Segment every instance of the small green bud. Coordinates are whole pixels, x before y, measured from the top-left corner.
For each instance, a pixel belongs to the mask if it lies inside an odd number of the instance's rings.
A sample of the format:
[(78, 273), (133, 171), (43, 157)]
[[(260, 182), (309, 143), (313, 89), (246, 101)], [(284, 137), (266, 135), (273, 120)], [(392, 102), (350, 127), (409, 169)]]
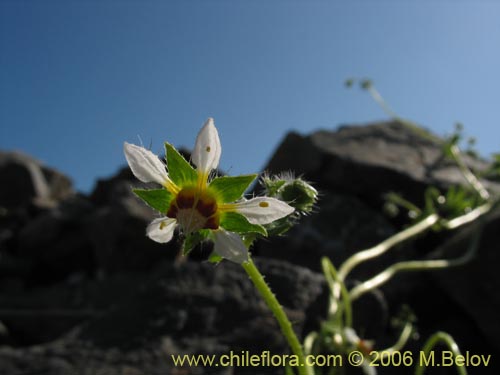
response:
[(268, 176), (264, 176), (261, 181), (261, 182), (264, 187), (266, 191), (266, 196), (273, 197), (277, 198), (279, 191), (287, 182), (285, 179), (277, 178), (272, 178)]
[(283, 173), (279, 175), (271, 177), (266, 175), (262, 178), (261, 182), (266, 190), (266, 195), (284, 201), (296, 209), (298, 213), (305, 214), (311, 212), (318, 198), (318, 191), (309, 183), (300, 178), (296, 178), (292, 173)]
[(305, 181), (299, 178), (287, 183), (283, 185), (279, 191), (282, 200), (289, 203), (293, 207), (297, 210), (303, 213), (307, 213), (311, 212), (317, 200), (318, 193), (317, 190)]
[(296, 225), (300, 216), (311, 213), (318, 198), (318, 191), (309, 183), (300, 178), (296, 178), (292, 173), (287, 172), (274, 176), (264, 175), (261, 180), (261, 184), (265, 189), (265, 195), (275, 198), (285, 202), (295, 208), (295, 212), (288, 216), (265, 225), (264, 226), (270, 236), (277, 235), (282, 235)]

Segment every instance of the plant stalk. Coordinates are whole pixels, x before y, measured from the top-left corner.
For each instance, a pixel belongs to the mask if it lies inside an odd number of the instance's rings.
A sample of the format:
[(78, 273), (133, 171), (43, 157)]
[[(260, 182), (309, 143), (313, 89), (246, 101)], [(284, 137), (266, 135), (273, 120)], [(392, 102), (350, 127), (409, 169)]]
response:
[(292, 324), (285, 313), (282, 307), (261, 274), (251, 258), (247, 262), (241, 263), (244, 269), (270, 309), (280, 326), (281, 330), (287, 341), (292, 351), (297, 357), (300, 365), (297, 367), (299, 375), (315, 375), (312, 367), (307, 366), (306, 359), (302, 346), (295, 333), (292, 327)]
[[(437, 332), (428, 339), (422, 348), (421, 352), (427, 357), (437, 344), (441, 342), (449, 348), (453, 352), (454, 358), (461, 354), (460, 350), (458, 346), (453, 337), (448, 334), (444, 332)], [(416, 367), (415, 375), (423, 375), (426, 368), (427, 367), (425, 363), (422, 363)], [(461, 366), (455, 365), (458, 375), (467, 375), (467, 371), (465, 367)]]

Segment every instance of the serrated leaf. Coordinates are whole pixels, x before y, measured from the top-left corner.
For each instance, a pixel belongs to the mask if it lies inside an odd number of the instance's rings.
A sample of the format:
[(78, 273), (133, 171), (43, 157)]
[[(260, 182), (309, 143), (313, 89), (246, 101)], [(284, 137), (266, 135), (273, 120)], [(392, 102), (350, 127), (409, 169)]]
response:
[(171, 202), (173, 198), (173, 195), (165, 189), (152, 189), (148, 190), (144, 189), (133, 189), (133, 192), (147, 204), (152, 208), (160, 212), (165, 213), (168, 211)]
[(169, 143), (165, 143), (166, 154), (167, 164), (169, 175), (173, 182), (179, 186), (192, 185), (196, 183), (198, 174), (197, 172), (181, 154)]
[(250, 184), (254, 181), (257, 176), (255, 173), (251, 175), (231, 176), (224, 176), (216, 178), (210, 183), (209, 188), (214, 191), (217, 196), (221, 202), (226, 203), (234, 202), (242, 197), (244, 193), (248, 188)]
[(253, 233), (257, 233), (267, 237), (267, 231), (263, 226), (256, 224), (252, 224), (247, 220), (245, 216), (236, 212), (227, 212), (222, 215), (220, 222), (220, 226), (228, 231), (233, 232), (240, 234)]

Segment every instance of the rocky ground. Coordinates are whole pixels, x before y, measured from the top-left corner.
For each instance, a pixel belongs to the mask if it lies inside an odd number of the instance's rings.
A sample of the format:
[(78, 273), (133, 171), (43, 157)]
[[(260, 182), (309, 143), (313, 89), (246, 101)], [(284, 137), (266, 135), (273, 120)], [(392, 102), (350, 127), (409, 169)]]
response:
[[(12, 375), (31, 374), (244, 374), (277, 373), (276, 369), (228, 368), (174, 368), (169, 355), (173, 353), (225, 353), (231, 350), (286, 352), (287, 348), (272, 317), (241, 268), (228, 262), (214, 266), (203, 261), (210, 245), (196, 251), (188, 262), (176, 262), (176, 242), (160, 246), (144, 237), (145, 226), (154, 216), (153, 212), (132, 195), (130, 187), (138, 184), (126, 167), (109, 179), (99, 181), (91, 194), (87, 196), (74, 192), (69, 178), (28, 156), (16, 153), (0, 152), (0, 177), (3, 182), (0, 186), (0, 374)], [(285, 237), (269, 239), (256, 244), (253, 252), (261, 269), (302, 337), (317, 327), (325, 313), (327, 293), (320, 271), (320, 257), (327, 255), (337, 265), (351, 254), (385, 239), (407, 223), (403, 217), (389, 218), (382, 210), (385, 194), (393, 190), (420, 204), (425, 190), (430, 184), (442, 189), (465, 182), (458, 169), (442, 155), (442, 146), (422, 132), (411, 130), (397, 123), (380, 123), (365, 126), (343, 127), (336, 131), (319, 131), (309, 135), (288, 134), (270, 160), (266, 170), (273, 172), (292, 170), (315, 183), (321, 195), (316, 213), (307, 217)], [(379, 300), (367, 296), (354, 304), (356, 328), (382, 348), (395, 337), (388, 322), (402, 304), (408, 304), (416, 314), (420, 338), (413, 341), (408, 348), (417, 350), (428, 335), (438, 330), (445, 330), (454, 336), (464, 352), (493, 355), (488, 368), (472, 369), (469, 373), (498, 374), (500, 352), (498, 314), (500, 310), (499, 236), (500, 218), (494, 211), (486, 219), (478, 254), (465, 266), (444, 271), (412, 273), (400, 276), (382, 288)], [(464, 252), (477, 227), (472, 225), (452, 233), (426, 236), (358, 269), (350, 282), (366, 278), (398, 260), (458, 256)], [(486, 168), (486, 162), (468, 159), (468, 164), (477, 171)], [(485, 181), (490, 189), (498, 191), (497, 183)], [(405, 373), (400, 368), (379, 373)]]

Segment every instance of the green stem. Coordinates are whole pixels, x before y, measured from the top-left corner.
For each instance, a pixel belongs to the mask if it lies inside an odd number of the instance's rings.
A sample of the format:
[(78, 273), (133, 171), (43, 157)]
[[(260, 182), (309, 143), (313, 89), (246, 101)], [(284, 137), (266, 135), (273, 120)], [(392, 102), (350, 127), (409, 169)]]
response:
[[(417, 223), (394, 235), (372, 248), (356, 253), (345, 261), (341, 266), (338, 272), (338, 278), (343, 281), (345, 280), (347, 276), (352, 270), (354, 268), (361, 263), (367, 260), (380, 256), (394, 246), (400, 243), (418, 235), (431, 227), (439, 220), (439, 216), (436, 214), (431, 214)], [(339, 296), (337, 292), (335, 296)]]
[(488, 212), (499, 203), (497, 202), (491, 202), (491, 201), (475, 208), (466, 214), (462, 215), (450, 220), (444, 220), (440, 223), (445, 229), (452, 230), (473, 221), (477, 219), (484, 214)]
[(490, 194), (476, 176), (471, 171), (467, 166), (463, 160), (461, 154), (460, 150), (457, 145), (452, 145), (450, 150), (453, 158), (457, 164), (462, 174), (466, 180), (482, 199), (486, 201), (490, 199)]
[[(455, 358), (459, 355), (462, 355), (459, 348), (452, 336), (444, 332), (437, 332), (428, 339), (423, 347), (421, 352), (427, 357), (428, 355), (439, 342), (443, 343), (452, 351)], [(417, 366), (415, 371), (415, 375), (423, 375), (426, 368), (425, 363)], [(467, 371), (465, 367), (460, 366), (456, 366), (457, 372), (460, 375), (467, 375)]]
[(282, 332), (289, 344), (292, 351), (297, 357), (299, 361), (298, 371), (300, 375), (313, 375), (314, 373), (312, 367), (307, 366), (302, 346), (293, 329), (290, 321), (286, 315), (282, 307), (259, 271), (251, 258), (247, 262), (241, 263), (244, 269), (272, 312), (279, 324)]
[(380, 354), (381, 352), (381, 356), (386, 355), (383, 353), (388, 353), (386, 354), (391, 355), (393, 354), (401, 351), (407, 343), (409, 339), (410, 339), (413, 332), (413, 324), (410, 322), (406, 322), (396, 343), (390, 347), (379, 351)]
[[(330, 292), (329, 315), (333, 316), (333, 315), (337, 314), (337, 322), (342, 324), (342, 317), (344, 317), (343, 327), (352, 327), (352, 312), (350, 295), (343, 281), (339, 280), (337, 271), (328, 257), (323, 257), (321, 260), (322, 267)], [(337, 286), (339, 285), (343, 304), (339, 310), (339, 301), (334, 294)]]
[(458, 266), (465, 264), (471, 260), (475, 254), (479, 245), (482, 229), (482, 227), (478, 227), (474, 233), (466, 252), (458, 258), (449, 260), (447, 259), (425, 260), (404, 261), (393, 264), (375, 276), (352, 288), (349, 292), (351, 302), (354, 301), (366, 293), (377, 288), (387, 282), (395, 275), (400, 272), (407, 271), (415, 271), (435, 269), (441, 269)]

